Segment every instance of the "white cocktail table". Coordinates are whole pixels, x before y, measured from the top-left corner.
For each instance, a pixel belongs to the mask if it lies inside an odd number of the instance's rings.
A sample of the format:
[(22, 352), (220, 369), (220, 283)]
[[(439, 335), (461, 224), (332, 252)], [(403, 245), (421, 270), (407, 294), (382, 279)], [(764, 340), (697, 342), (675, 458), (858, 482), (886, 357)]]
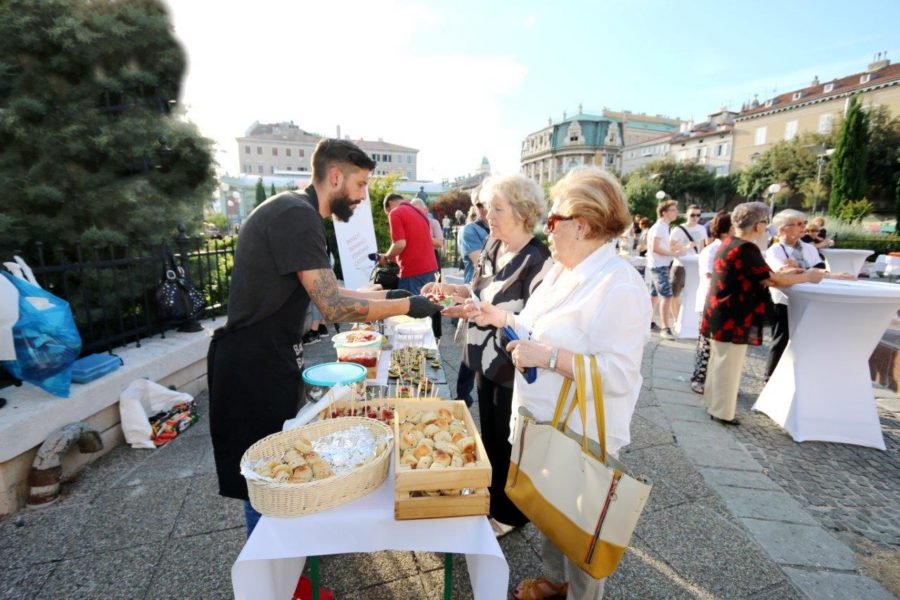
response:
[(678, 318), (676, 324), (676, 330), (678, 338), (697, 338), (699, 334), (699, 314), (696, 310), (696, 294), (699, 282), (698, 254), (686, 254), (675, 259), (677, 263), (685, 268), (685, 283), (680, 298), (680, 304)]
[(824, 257), (829, 271), (833, 273), (848, 273), (855, 277), (859, 275), (866, 258), (874, 252), (870, 250), (842, 249), (830, 249), (826, 248), (820, 250)]
[(292, 597), (307, 556), (313, 556), (385, 550), (424, 551), (459, 554), (465, 554), (475, 600), (494, 600), (507, 597), (509, 567), (486, 517), (463, 517), (396, 521), (394, 517), (394, 477), (393, 466), (385, 483), (371, 494), (330, 510), (295, 518), (262, 517), (231, 569), (234, 596), (238, 600), (285, 600)]
[(781, 289), (789, 297), (788, 310), (790, 340), (773, 374), (752, 409), (765, 413), (786, 430), (796, 442), (815, 440), (846, 443), (885, 449), (868, 366), (869, 358), (900, 306), (900, 285), (879, 282), (826, 280), (818, 284), (801, 284)]

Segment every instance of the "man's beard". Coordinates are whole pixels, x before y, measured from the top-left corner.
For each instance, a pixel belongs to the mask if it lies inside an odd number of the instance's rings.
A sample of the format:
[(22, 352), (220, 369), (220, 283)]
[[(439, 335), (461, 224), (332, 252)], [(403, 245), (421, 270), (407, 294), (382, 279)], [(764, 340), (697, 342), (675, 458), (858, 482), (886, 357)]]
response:
[(352, 216), (355, 208), (362, 202), (359, 200), (352, 200), (343, 189), (340, 194), (331, 199), (330, 206), (332, 215), (338, 220), (342, 222), (348, 222)]

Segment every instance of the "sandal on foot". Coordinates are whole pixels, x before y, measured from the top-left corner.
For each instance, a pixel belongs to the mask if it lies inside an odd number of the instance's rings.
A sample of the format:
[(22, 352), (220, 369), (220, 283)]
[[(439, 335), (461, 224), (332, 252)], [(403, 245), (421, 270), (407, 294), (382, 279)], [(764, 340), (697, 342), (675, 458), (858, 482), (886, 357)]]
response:
[(490, 518), (489, 521), (492, 528), (497, 539), (501, 538), (513, 531), (515, 528), (514, 526), (505, 524), (498, 521), (493, 518)]
[(513, 595), (517, 600), (538, 600), (561, 597), (565, 597), (568, 587), (568, 583), (556, 584), (542, 576), (534, 579), (524, 579), (515, 589)]
[(693, 392), (700, 395), (704, 395), (705, 388), (704, 384), (694, 380), (691, 384), (691, 388)]

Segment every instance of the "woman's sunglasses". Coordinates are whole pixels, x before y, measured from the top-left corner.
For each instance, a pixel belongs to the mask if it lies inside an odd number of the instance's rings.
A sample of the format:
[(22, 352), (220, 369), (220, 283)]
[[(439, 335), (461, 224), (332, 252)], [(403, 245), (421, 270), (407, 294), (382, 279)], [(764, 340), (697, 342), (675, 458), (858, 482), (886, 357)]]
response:
[(549, 213), (547, 219), (547, 228), (548, 232), (552, 233), (554, 231), (557, 224), (562, 221), (567, 221), (571, 220), (575, 218), (575, 216), (564, 216), (552, 213)]

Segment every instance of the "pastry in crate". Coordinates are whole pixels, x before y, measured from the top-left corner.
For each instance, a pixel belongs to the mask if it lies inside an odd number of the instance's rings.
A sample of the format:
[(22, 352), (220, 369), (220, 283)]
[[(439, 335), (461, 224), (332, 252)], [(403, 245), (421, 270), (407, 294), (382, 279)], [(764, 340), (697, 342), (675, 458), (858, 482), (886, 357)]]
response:
[[(442, 408), (437, 411), (428, 411), (409, 414), (399, 425), (400, 437), (398, 444), (400, 455), (400, 469), (409, 470), (444, 469), (450, 467), (463, 468), (476, 466), (475, 441), (468, 433), (464, 421), (455, 417), (448, 409)], [(460, 495), (460, 490), (440, 490), (443, 495)], [(437, 491), (430, 491), (427, 495), (434, 495)]]

